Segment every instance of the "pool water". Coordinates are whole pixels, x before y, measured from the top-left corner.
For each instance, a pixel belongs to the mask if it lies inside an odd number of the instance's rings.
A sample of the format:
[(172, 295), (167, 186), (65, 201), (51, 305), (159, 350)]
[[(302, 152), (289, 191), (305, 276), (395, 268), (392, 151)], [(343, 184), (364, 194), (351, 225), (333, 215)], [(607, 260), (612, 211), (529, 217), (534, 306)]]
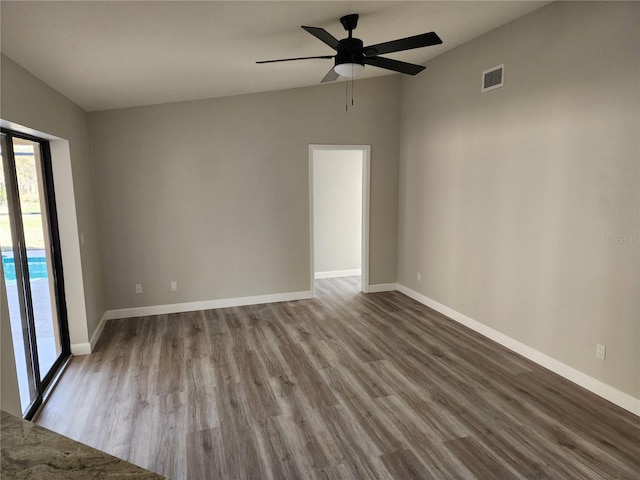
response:
[[(28, 260), (29, 276), (30, 280), (48, 278), (46, 258), (41, 256), (33, 257), (28, 256)], [(13, 257), (6, 256), (2, 256), (5, 281), (16, 281), (16, 275), (15, 262)]]

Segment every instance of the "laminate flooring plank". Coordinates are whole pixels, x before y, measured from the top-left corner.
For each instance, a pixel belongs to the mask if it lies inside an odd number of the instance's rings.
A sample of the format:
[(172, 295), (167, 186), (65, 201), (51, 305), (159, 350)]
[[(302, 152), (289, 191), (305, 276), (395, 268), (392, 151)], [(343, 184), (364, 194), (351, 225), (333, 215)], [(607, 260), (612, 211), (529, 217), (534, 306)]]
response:
[(282, 425), (282, 430), (289, 440), (289, 444), (293, 446), (296, 450), (296, 457), (303, 466), (304, 471), (312, 471), (323, 468), (330, 467), (332, 463), (326, 451), (324, 446), (327, 442), (327, 438), (322, 438), (321, 427), (314, 423), (316, 420), (302, 411), (298, 411), (296, 415), (292, 417), (280, 417), (279, 420)]
[(366, 308), (366, 312), (375, 315), (384, 315), (393, 312), (399, 311), (402, 307), (392, 299), (393, 298), (383, 293), (379, 295), (358, 295), (358, 299)]
[(305, 309), (299, 307), (298, 302), (292, 301), (286, 301), (282, 302), (269, 304), (269, 308), (270, 307), (274, 308), (277, 313), (278, 318), (284, 325), (295, 323), (299, 321), (300, 317), (299, 312)]
[(312, 333), (314, 339), (319, 340), (334, 340), (339, 337), (341, 332), (335, 330), (332, 324), (333, 317), (327, 314), (327, 316), (318, 319), (314, 321), (304, 320), (306, 328), (308, 328)]
[(225, 477), (226, 473), (226, 469), (224, 468), (226, 452), (219, 428), (189, 432), (187, 435), (186, 443), (187, 457), (187, 473), (186, 477), (190, 480), (223, 480), (230, 477)]
[[(607, 405), (598, 405), (598, 399), (594, 398), (592, 402), (585, 402), (585, 398), (594, 395), (590, 392), (559, 381), (556, 377), (551, 375), (543, 376), (535, 376), (523, 374), (516, 377), (515, 382), (521, 391), (526, 391), (530, 398), (534, 398), (537, 405), (553, 412), (553, 416), (561, 419), (561, 423), (577, 433), (589, 438), (597, 438), (601, 447), (605, 449), (622, 460), (629, 463), (629, 467), (640, 470), (640, 430), (628, 428), (628, 422), (618, 420), (616, 413), (618, 407)], [(598, 421), (598, 417), (602, 415), (603, 407), (612, 410), (609, 421), (605, 423)]]
[(212, 341), (212, 353), (215, 371), (216, 385), (225, 384), (238, 383), (240, 379), (236, 364), (232, 361), (231, 342), (231, 333), (226, 333), (215, 334), (211, 337)]
[(288, 345), (296, 343), (296, 341), (291, 334), (287, 328), (285, 322), (284, 324), (280, 318), (275, 321), (271, 322), (267, 322), (263, 328), (269, 330), (272, 336), (275, 340), (277, 345)]
[(300, 319), (295, 322), (290, 323), (285, 326), (294, 342), (299, 344), (301, 343), (308, 342), (313, 340), (313, 334), (311, 330), (307, 327), (308, 323), (304, 319)]
[(318, 410), (310, 405), (303, 392), (294, 382), (283, 377), (276, 379), (269, 379), (281, 409), (283, 421), (287, 421), (292, 428), (288, 431), (298, 441), (292, 440), (293, 444), (297, 443), (306, 449), (309, 468), (314, 469), (322, 468), (326, 466), (337, 465), (343, 462), (344, 458), (332, 438)]
[(341, 333), (338, 340), (349, 347), (361, 361), (366, 362), (381, 360), (386, 358), (374, 344), (354, 330), (349, 322), (344, 322), (334, 319), (330, 319), (326, 321), (334, 331), (340, 331)]
[(438, 431), (443, 439), (452, 439), (464, 437), (470, 434), (468, 424), (458, 417), (451, 411), (438, 403), (430, 401), (429, 397), (415, 389), (411, 389), (399, 393), (400, 398), (411, 408), (420, 412), (423, 419), (434, 429)]
[(453, 416), (459, 419), (468, 430), (474, 432), (484, 432), (488, 430), (495, 430), (520, 425), (520, 418), (506, 415), (483, 397), (476, 388), (460, 382), (456, 384), (450, 382), (442, 387), (432, 389), (429, 396), (431, 403), (436, 403), (443, 406)]
[(355, 477), (352, 472), (347, 465), (343, 464), (338, 465), (317, 470), (316, 469), (315, 476), (315, 480), (359, 480), (359, 477)]
[(310, 320), (314, 322), (314, 323), (319, 322), (331, 317), (333, 313), (325, 308), (325, 304), (321, 300), (317, 298), (313, 298), (305, 302), (305, 307), (304, 312), (301, 316), (303, 320)]
[(253, 328), (250, 333), (251, 337), (251, 347), (257, 354), (258, 358), (262, 363), (268, 377), (270, 378), (282, 376), (291, 376), (291, 371), (286, 367), (286, 363), (275, 343), (270, 340), (266, 333), (264, 328)]
[[(158, 321), (157, 317), (142, 317), (137, 319), (127, 319), (126, 322), (135, 327), (136, 334), (135, 341), (129, 346), (134, 348), (130, 355), (131, 359), (131, 363), (135, 365), (148, 367), (158, 363), (161, 352), (160, 348), (162, 337), (161, 331), (158, 327)], [(110, 345), (109, 349), (114, 348)]]
[(541, 410), (532, 407), (530, 417), (536, 420), (526, 422), (526, 427), (538, 437), (538, 445), (542, 446), (556, 455), (555, 462), (557, 464), (569, 459), (573, 467), (582, 472), (583, 478), (626, 479), (638, 478), (640, 470), (634, 466), (637, 460), (638, 448), (631, 445), (632, 455), (620, 460), (619, 451), (610, 451), (606, 444), (596, 437), (589, 437), (579, 430), (572, 429), (556, 418)]
[(380, 451), (375, 444), (360, 427), (347, 411), (339, 405), (320, 409), (319, 412), (333, 439), (344, 456), (344, 463), (355, 478), (366, 480), (393, 480), (387, 470), (383, 468), (379, 459)]
[(315, 282), (315, 294), (318, 299), (321, 299), (325, 297), (335, 298), (347, 295), (348, 296), (357, 295), (361, 288), (361, 282), (360, 277), (354, 277), (332, 278)]
[(288, 303), (295, 304), (295, 322), (291, 322), (294, 324), (301, 322), (305, 322), (306, 326), (310, 327), (323, 320), (331, 316), (329, 312), (324, 307), (322, 303), (317, 298), (313, 298), (304, 301), (301, 305), (299, 301)]
[(349, 372), (342, 372), (337, 369), (326, 369), (323, 372), (333, 390), (337, 392), (340, 397), (342, 405), (345, 405), (365, 433), (376, 445), (382, 453), (389, 453), (401, 449), (403, 445), (390, 430), (386, 424), (384, 416), (380, 415), (375, 403), (369, 399), (362, 389), (358, 389), (355, 379), (347, 374)]
[(223, 316), (219, 310), (211, 309), (209, 310), (204, 310), (199, 312), (202, 319), (205, 331), (210, 336), (217, 334), (228, 333), (228, 328)]
[(266, 453), (265, 458), (269, 469), (270, 467), (272, 478), (280, 480), (297, 480), (303, 477), (299, 466), (296, 460), (300, 461), (295, 453), (294, 449), (287, 440), (278, 418), (274, 417), (268, 417), (258, 422), (259, 435), (262, 439), (265, 446)]
[(216, 365), (215, 356), (210, 353), (208, 356), (189, 357), (185, 359), (185, 385), (186, 391), (193, 392), (199, 391), (206, 392), (211, 392), (213, 387), (217, 385)]
[(472, 437), (467, 437), (446, 442), (445, 445), (457, 457), (461, 463), (479, 479), (492, 479), (509, 480), (518, 478), (515, 474), (510, 471), (494, 456), (493, 452), (485, 449)]
[(213, 394), (214, 386), (210, 386), (208, 390), (201, 389), (189, 391), (187, 395), (186, 418), (186, 431), (191, 432), (219, 428), (220, 424), (216, 396)]
[(326, 341), (322, 340), (311, 339), (299, 343), (300, 347), (304, 350), (310, 362), (312, 362), (317, 370), (321, 370), (338, 364), (339, 360)]
[(205, 325), (205, 322), (199, 312), (188, 312), (189, 314), (182, 323), (185, 330), (184, 342), (186, 359), (204, 357), (210, 356), (211, 352), (210, 336), (208, 330)]
[(390, 359), (366, 363), (366, 367), (372, 372), (372, 374), (377, 381), (388, 393), (388, 395), (398, 394), (402, 392), (417, 388), (414, 382), (406, 377), (395, 365)]
[[(516, 427), (502, 430), (487, 432), (483, 435), (475, 437), (487, 450), (499, 452), (500, 458), (523, 478), (548, 479), (562, 478), (579, 479), (594, 478), (598, 475), (588, 469), (569, 452), (562, 455), (556, 455), (562, 447), (549, 442), (550, 438), (541, 438), (532, 428), (528, 427)], [(612, 478), (623, 478), (617, 476)]]
[(413, 361), (409, 355), (405, 354), (399, 354), (392, 358), (391, 362), (397, 371), (411, 384), (418, 388), (428, 391), (439, 384), (443, 383), (443, 379), (448, 379), (447, 375), (438, 372), (439, 366), (437, 362), (433, 362), (429, 368), (424, 368)]
[[(350, 350), (354, 351), (362, 361), (367, 362), (390, 358), (394, 357), (398, 353), (400, 344), (393, 341), (394, 337), (392, 335), (380, 334), (376, 328), (372, 328), (372, 319), (376, 316), (367, 314), (355, 315), (349, 318), (348, 328), (353, 337), (347, 338), (342, 335), (339, 339), (348, 345)], [(353, 348), (354, 343), (358, 348)]]
[(160, 348), (160, 356), (156, 371), (155, 391), (156, 395), (164, 395), (184, 391), (186, 382), (185, 367), (185, 339), (174, 335), (178, 333), (177, 328), (172, 328), (173, 332), (163, 337)]
[(443, 441), (464, 437), (470, 434), (467, 426), (451, 412), (438, 403), (430, 402), (428, 397), (430, 390), (422, 388), (415, 383), (402, 372), (398, 370), (393, 362), (381, 361), (368, 364), (393, 392), (410, 410), (420, 412), (421, 418), (436, 432), (438, 437)]
[[(120, 448), (122, 452), (121, 458), (144, 468), (150, 468), (155, 469), (155, 461), (154, 457), (155, 443), (149, 440), (156, 438), (156, 434), (158, 426), (158, 416), (155, 403), (155, 399), (149, 399), (152, 401), (138, 399), (129, 412), (129, 416), (123, 420), (129, 428), (128, 434), (120, 444), (115, 446), (115, 448)], [(106, 451), (112, 451), (108, 447)]]
[[(69, 405), (74, 405), (77, 399), (77, 392), (81, 390), (84, 382), (91, 370), (91, 357), (85, 355), (71, 358), (65, 372), (59, 379), (55, 390), (56, 400), (47, 403), (38, 416), (37, 420), (43, 424), (49, 425), (49, 430), (64, 429), (68, 432), (67, 436), (74, 439), (80, 436), (80, 430), (84, 426), (91, 407), (90, 402), (78, 406), (78, 410), (74, 414), (74, 422), (69, 422), (67, 417)], [(85, 387), (85, 395), (90, 399), (97, 391), (89, 383)]]
[[(547, 403), (539, 403), (529, 398), (526, 394), (530, 389), (521, 390), (517, 385), (494, 385), (492, 390), (485, 390), (484, 395), (487, 399), (496, 398), (495, 405), (500, 405), (504, 411), (521, 420), (522, 427), (512, 426), (508, 430), (491, 432), (487, 434), (501, 436), (506, 431), (511, 433), (524, 431), (531, 444), (522, 448), (527, 451), (538, 450), (540, 458), (545, 458), (545, 471), (550, 471), (550, 478), (574, 478), (578, 479), (601, 478), (633, 478), (640, 476), (640, 468), (636, 467), (638, 457), (633, 451), (640, 451), (640, 443), (632, 441), (623, 442), (632, 453), (624, 456), (617, 447), (618, 441), (610, 451), (607, 441), (596, 436), (591, 432), (581, 435), (581, 428), (567, 427), (562, 414), (552, 414), (554, 408), (548, 409)], [(580, 407), (576, 407), (575, 414), (585, 413), (581, 422), (605, 425), (611, 423), (600, 418), (590, 418)], [(622, 433), (633, 436), (639, 432), (638, 427), (627, 425), (623, 421)], [(607, 408), (601, 410), (600, 415), (608, 413), (614, 406), (609, 404)], [(601, 466), (592, 468), (588, 465), (593, 461), (598, 465), (605, 465), (604, 474)], [(549, 395), (548, 401), (551, 405), (556, 401)], [(623, 415), (623, 418), (633, 421), (633, 416)], [(627, 472), (615, 477), (615, 471)], [(581, 391), (579, 387), (572, 385), (571, 389)], [(616, 406), (613, 413), (620, 413)], [(547, 371), (545, 375), (556, 376)], [(583, 441), (587, 438), (591, 439), (587, 442)]]
[(270, 387), (266, 373), (253, 350), (245, 352), (235, 352), (234, 357), (240, 378), (240, 384), (247, 402), (249, 411), (253, 417), (261, 419), (278, 415), (281, 413), (276, 400)]
[(153, 436), (154, 440), (149, 450), (150, 462), (153, 471), (169, 478), (184, 478), (186, 474), (186, 427), (187, 421), (184, 407), (187, 403), (186, 393), (170, 393), (163, 395), (158, 395), (152, 398), (151, 404), (154, 430)]
[[(362, 388), (367, 395), (372, 398), (383, 397), (391, 394), (391, 389), (387, 388), (380, 380), (371, 367), (372, 362), (360, 362), (356, 356), (347, 348), (343, 345), (336, 342), (331, 342), (331, 348), (340, 362), (332, 366), (348, 371), (353, 377), (355, 377)], [(323, 368), (328, 368), (333, 365), (327, 365)]]
[(251, 330), (244, 325), (239, 321), (237, 322), (232, 322), (233, 326), (230, 326), (230, 331), (231, 343), (230, 350), (233, 352), (244, 352), (250, 349), (249, 344), (249, 338), (248, 331)]
[(434, 478), (432, 475), (418, 459), (412, 451), (408, 450), (400, 450), (380, 456), (383, 463), (394, 479), (399, 480), (424, 480)]
[(220, 468), (224, 479), (234, 479), (250, 480), (260, 478), (269, 478), (262, 453), (263, 447), (260, 443), (257, 429), (251, 423), (249, 409), (241, 387), (237, 384), (220, 384), (215, 389), (216, 400), (218, 408), (220, 423), (220, 428), (211, 430), (216, 436), (216, 449), (224, 451), (222, 458), (223, 462)]
[(396, 395), (374, 399), (403, 437), (405, 441), (424, 463), (430, 475), (424, 478), (445, 478), (465, 480), (471, 480), (476, 478), (469, 471), (456, 460), (449, 450), (444, 447), (440, 433), (425, 421), (420, 413), (412, 409)]
[(295, 378), (304, 393), (311, 404), (317, 406), (323, 406), (336, 405), (338, 401), (332, 391), (327, 385), (326, 382), (307, 357), (303, 349), (297, 344), (291, 345), (280, 345), (280, 350)]

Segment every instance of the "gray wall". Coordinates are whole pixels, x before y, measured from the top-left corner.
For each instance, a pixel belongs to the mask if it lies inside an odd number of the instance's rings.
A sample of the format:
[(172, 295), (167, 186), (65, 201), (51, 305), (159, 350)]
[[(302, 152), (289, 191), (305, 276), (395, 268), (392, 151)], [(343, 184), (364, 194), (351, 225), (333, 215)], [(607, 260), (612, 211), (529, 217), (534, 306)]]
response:
[[(27, 71), (7, 57), (2, 54), (1, 63), (1, 102), (0, 119), (68, 140), (72, 175), (72, 186), (75, 196), (75, 214), (78, 231), (83, 233), (85, 242), (79, 253), (82, 275), (82, 284), (79, 289), (83, 292), (86, 315), (81, 321), (87, 323), (86, 328), (74, 328), (74, 319), (70, 319), (71, 344), (86, 343), (95, 331), (104, 313), (102, 274), (100, 262), (100, 240), (96, 216), (93, 177), (87, 115), (82, 109), (32, 75)], [(78, 299), (70, 297), (67, 302), (74, 302)], [(67, 212), (59, 211), (59, 217)], [(53, 162), (57, 159), (53, 151)], [(66, 253), (63, 247), (63, 258)], [(56, 174), (54, 165), (54, 179)]]
[(352, 150), (316, 150), (313, 155), (314, 235), (314, 264), (316, 273), (355, 270), (361, 269), (362, 259), (362, 189), (363, 155), (362, 151)]
[[(640, 308), (639, 281), (640, 193), (639, 3), (591, 3), (557, 2), (498, 29), (429, 62), (427, 74), (403, 79), (401, 148), (398, 282), (568, 365), (640, 399)], [(505, 87), (481, 94), (481, 71), (505, 63)], [(606, 362), (595, 359), (596, 342), (608, 347)]]
[[(99, 214), (102, 235), (107, 309), (117, 309), (310, 290), (309, 159), (308, 144), (371, 144), (370, 283), (388, 283), (396, 280), (399, 93), (398, 76), (359, 81), (355, 107), (345, 112), (343, 83), (284, 91), (91, 113), (90, 120), (93, 153), (96, 167)], [(170, 281), (178, 281), (178, 292), (170, 292)], [(143, 283), (143, 294), (135, 294), (135, 283)]]

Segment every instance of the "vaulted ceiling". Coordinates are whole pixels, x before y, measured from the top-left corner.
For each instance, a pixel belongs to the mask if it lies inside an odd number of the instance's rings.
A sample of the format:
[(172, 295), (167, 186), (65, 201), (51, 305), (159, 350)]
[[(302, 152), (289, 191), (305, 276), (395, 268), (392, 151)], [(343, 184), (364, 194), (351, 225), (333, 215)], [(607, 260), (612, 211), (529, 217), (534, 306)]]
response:
[[(437, 32), (444, 44), (386, 56), (419, 65), (453, 48), (549, 3), (529, 1), (411, 1), (283, 1), (90, 1), (74, 2), (62, 1), (28, 2), (3, 0), (0, 4), (2, 53), (21, 65), (46, 83), (89, 111), (198, 99), (317, 85), (332, 65), (332, 60), (315, 60), (257, 65), (257, 60), (334, 54), (333, 50), (302, 29), (301, 25), (323, 27), (338, 39), (347, 36), (338, 19), (345, 14), (358, 13), (361, 20), (354, 34), (368, 45), (431, 31)], [(394, 73), (368, 66), (363, 78)]]

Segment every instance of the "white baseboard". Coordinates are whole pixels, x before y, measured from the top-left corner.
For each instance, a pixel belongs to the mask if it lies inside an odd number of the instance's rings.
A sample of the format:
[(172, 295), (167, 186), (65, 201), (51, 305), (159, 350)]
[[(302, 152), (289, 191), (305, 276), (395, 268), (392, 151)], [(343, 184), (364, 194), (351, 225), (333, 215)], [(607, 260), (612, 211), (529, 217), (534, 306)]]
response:
[(90, 343), (91, 351), (93, 351), (103, 331), (108, 318), (106, 318), (106, 312), (104, 313), (99, 323), (90, 340)]
[(306, 299), (313, 298), (313, 293), (309, 291), (296, 292), (232, 298), (203, 301), (161, 305), (112, 310), (106, 311), (103, 317), (103, 321), (115, 319), (131, 318), (145, 316), (186, 312), (222, 308), (262, 304)]
[(334, 278), (354, 276), (360, 276), (362, 272), (361, 273), (361, 269), (353, 269), (349, 270), (328, 271), (320, 272), (315, 272), (314, 277), (316, 279), (321, 279)]
[(70, 346), (71, 354), (74, 356), (88, 355), (92, 352), (92, 348), (90, 343), (88, 341), (87, 343), (83, 343), (71, 344)]
[(85, 343), (72, 344), (70, 345), (71, 355), (76, 356), (87, 355), (92, 353), (98, 340), (103, 332), (107, 320), (108, 320), (106, 312), (105, 312), (100, 321), (89, 342)]
[(640, 417), (640, 400), (557, 360), (541, 352), (450, 308), (403, 285), (398, 284), (398, 291), (460, 323), (508, 348), (517, 353), (592, 392), (628, 411)]
[(386, 284), (379, 284), (369, 285), (368, 289), (368, 293), (376, 293), (399, 290), (399, 285), (396, 283), (388, 283)]

